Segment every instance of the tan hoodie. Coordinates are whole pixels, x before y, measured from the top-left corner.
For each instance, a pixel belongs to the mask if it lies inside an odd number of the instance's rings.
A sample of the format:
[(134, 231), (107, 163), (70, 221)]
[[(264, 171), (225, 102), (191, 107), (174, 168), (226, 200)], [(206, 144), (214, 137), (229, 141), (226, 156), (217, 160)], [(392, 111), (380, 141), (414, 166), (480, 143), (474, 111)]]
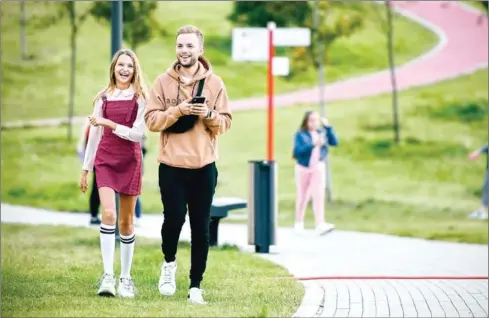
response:
[[(166, 164), (170, 166), (194, 169), (199, 168), (218, 160), (218, 149), (217, 136), (225, 132), (230, 128), (232, 118), (225, 86), (221, 78), (213, 73), (210, 63), (201, 56), (198, 61), (199, 67), (192, 81), (185, 84), (180, 78), (179, 72), (180, 66), (177, 60), (162, 74), (157, 78), (152, 87), (145, 113), (145, 124), (151, 132), (160, 132), (160, 142), (158, 162)], [(177, 105), (195, 95), (198, 88), (198, 81), (205, 78), (205, 83), (202, 94), (206, 99), (207, 106), (213, 113), (212, 119), (205, 119), (199, 118), (191, 130), (180, 134), (162, 132), (167, 128), (174, 124), (182, 115)]]

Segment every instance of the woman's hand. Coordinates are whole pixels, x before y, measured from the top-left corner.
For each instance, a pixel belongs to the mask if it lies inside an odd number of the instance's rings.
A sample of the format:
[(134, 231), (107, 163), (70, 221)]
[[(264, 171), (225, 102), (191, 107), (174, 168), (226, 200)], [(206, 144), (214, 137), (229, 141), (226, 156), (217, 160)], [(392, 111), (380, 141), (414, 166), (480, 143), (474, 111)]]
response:
[(79, 186), (83, 194), (84, 193), (85, 193), (88, 187), (88, 180), (87, 182), (88, 171), (84, 170), (83, 169), (80, 179)]
[(113, 130), (115, 130), (117, 125), (117, 124), (110, 120), (102, 117), (93, 116), (89, 116), (90, 124), (95, 127), (100, 126), (111, 128)]
[(105, 120), (105, 118), (94, 116), (90, 116), (88, 117), (91, 125), (96, 127), (99, 126), (104, 126)]
[(331, 127), (330, 126), (329, 122), (327, 118), (323, 117), (322, 119), (321, 117), (321, 121), (323, 125), (323, 126), (327, 127)]

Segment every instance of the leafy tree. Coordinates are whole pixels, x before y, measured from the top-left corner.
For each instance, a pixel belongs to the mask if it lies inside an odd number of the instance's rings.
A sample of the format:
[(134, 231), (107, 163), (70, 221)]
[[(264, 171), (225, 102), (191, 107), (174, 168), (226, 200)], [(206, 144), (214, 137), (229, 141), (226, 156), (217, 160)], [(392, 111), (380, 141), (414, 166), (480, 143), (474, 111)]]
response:
[(233, 11), (227, 18), (236, 25), (244, 25), (260, 27), (265, 27), (269, 21), (274, 21), (278, 27), (303, 25), (303, 24), (307, 17), (311, 15), (311, 8), (306, 1), (284, 1), (280, 2), (276, 1), (235, 1), (233, 4)]
[(392, 4), (391, 0), (385, 0), (384, 2), (385, 6), (387, 21), (380, 19), (378, 20), (382, 21), (384, 32), (386, 33), (387, 41), (387, 45), (390, 75), (391, 75), (392, 96), (393, 118), (394, 141), (399, 145), (400, 139), (400, 134), (399, 113), (398, 109), (397, 86), (397, 79), (395, 69), (396, 69), (395, 62), (395, 54), (393, 46), (394, 38), (393, 16), (392, 9)]
[(45, 21), (50, 25), (54, 24), (67, 17), (70, 25), (70, 49), (71, 53), (70, 66), (70, 81), (69, 90), (68, 113), (68, 140), (72, 141), (72, 122), (74, 110), (74, 102), (76, 82), (76, 72), (77, 50), (77, 38), (80, 27), (89, 15), (90, 13), (90, 8), (85, 5), (81, 13), (77, 11), (77, 1), (70, 0), (72, 1), (60, 2), (56, 2), (52, 3), (51, 14), (45, 17)]
[(26, 30), (25, 32), (26, 26), (26, 15), (25, 2), (26, 1), (22, 0), (20, 2), (20, 21), (19, 19), (20, 25), (20, 29), (19, 27), (20, 33), (20, 39), (21, 53), (21, 57), (23, 60), (27, 59), (26, 35)]
[(60, 2), (43, 2), (44, 10), (40, 15), (33, 14), (29, 19), (26, 18), (25, 4), (21, 3), (21, 15), (20, 20), (21, 26), (22, 56), (26, 58), (25, 28), (27, 19), (31, 24), (30, 27), (37, 30), (47, 28), (57, 23), (64, 18), (68, 18), (70, 26), (70, 52), (71, 50), (69, 95), (68, 106), (68, 140), (71, 141), (72, 137), (72, 123), (74, 108), (74, 104), (76, 77), (77, 45), (77, 38), (80, 27), (90, 14), (90, 8), (83, 4), (82, 4), (84, 8), (81, 13), (77, 11), (77, 6), (75, 1), (71, 0), (70, 1)]
[(26, 60), (34, 58), (33, 54), (28, 54), (27, 45), (27, 37), (28, 29), (37, 31), (45, 29), (55, 24), (59, 20), (60, 16), (59, 12), (55, 7), (56, 3), (52, 2), (30, 3), (29, 6), (36, 5), (36, 8), (32, 8), (28, 11), (26, 0), (22, 0), (19, 2), (20, 8), (19, 22), (20, 50), (21, 59)]
[[(303, 24), (303, 27), (311, 28), (311, 45), (306, 48), (295, 48), (291, 57), (294, 66), (293, 73), (304, 71), (308, 70), (311, 63), (318, 70), (321, 61), (327, 65), (328, 59), (328, 50), (335, 41), (343, 37), (349, 37), (363, 26), (362, 7), (364, 3), (357, 3), (334, 1), (320, 1), (317, 6), (319, 21), (317, 28), (315, 27), (312, 13), (308, 15)], [(324, 49), (320, 50), (319, 45), (322, 45)]]
[[(227, 18), (236, 25), (240, 26), (265, 27), (269, 21), (274, 21), (278, 27), (305, 27), (310, 28), (312, 37), (311, 46), (306, 48), (295, 48), (291, 56), (293, 66), (291, 74), (298, 73), (309, 69), (311, 63), (317, 70), (320, 60), (327, 61), (327, 50), (333, 42), (342, 37), (348, 37), (358, 29), (362, 27), (363, 21), (361, 9), (363, 4), (347, 1), (320, 1), (318, 6), (319, 14), (319, 27), (315, 28), (313, 18), (313, 9), (310, 1), (235, 1), (233, 4), (233, 11)], [(320, 42), (326, 49), (321, 51), (323, 56), (318, 56), (320, 51), (318, 45)]]
[[(165, 31), (163, 30), (154, 16), (155, 11), (157, 8), (157, 2), (149, 1), (122, 1), (123, 5), (123, 38), (135, 52), (140, 45), (151, 40), (155, 36), (155, 31), (165, 34)], [(97, 20), (109, 23), (111, 22), (111, 11), (112, 5), (110, 1), (96, 1), (91, 8), (91, 13)]]

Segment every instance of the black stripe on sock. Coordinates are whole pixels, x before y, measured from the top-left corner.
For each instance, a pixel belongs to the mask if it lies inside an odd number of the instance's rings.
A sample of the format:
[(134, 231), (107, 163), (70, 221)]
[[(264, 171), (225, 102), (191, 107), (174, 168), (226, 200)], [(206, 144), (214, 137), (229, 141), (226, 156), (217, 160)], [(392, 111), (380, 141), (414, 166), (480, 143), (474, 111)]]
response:
[(109, 229), (102, 227), (100, 229), (100, 233), (105, 234), (115, 234), (115, 229)]
[(135, 241), (135, 235), (132, 236), (132, 237), (125, 239), (121, 237), (120, 238), (121, 243), (127, 244), (131, 244), (132, 243)]

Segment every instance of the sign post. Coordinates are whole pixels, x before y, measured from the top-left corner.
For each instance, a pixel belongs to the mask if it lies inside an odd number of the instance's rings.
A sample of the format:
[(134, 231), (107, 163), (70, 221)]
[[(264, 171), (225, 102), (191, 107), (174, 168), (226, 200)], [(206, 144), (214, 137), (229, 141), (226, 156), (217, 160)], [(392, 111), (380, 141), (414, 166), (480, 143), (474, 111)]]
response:
[(287, 76), (289, 73), (289, 62), (288, 58), (275, 56), (275, 47), (305, 47), (310, 46), (311, 38), (311, 33), (309, 28), (277, 28), (275, 22), (269, 22), (266, 28), (237, 28), (233, 29), (232, 40), (232, 60), (242, 62), (267, 62), (267, 143), (266, 148), (267, 160), (272, 161), (274, 158), (274, 76)]
[(267, 126), (267, 160), (271, 162), (274, 156), (274, 104), (273, 106), (274, 98), (274, 76), (273, 71), (274, 47), (273, 39), (274, 37), (274, 31), (276, 28), (276, 24), (273, 22), (269, 22), (267, 26), (268, 34), (268, 72), (267, 70), (268, 84), (267, 86), (268, 90), (268, 110), (267, 119), (268, 117)]
[(250, 180), (250, 206), (255, 207), (252, 213), (253, 217), (248, 220), (250, 242), (254, 242), (256, 253), (269, 253), (269, 245), (275, 244), (274, 236), (278, 211), (277, 180), (277, 167), (274, 158), (274, 76), (287, 76), (289, 72), (289, 61), (287, 57), (275, 57), (275, 46), (294, 47), (309, 46), (311, 40), (310, 29), (304, 28), (277, 28), (275, 22), (269, 22), (266, 28), (233, 28), (232, 47), (232, 57), (233, 61), (267, 62), (267, 139), (266, 152), (267, 160), (252, 161), (252, 166)]

